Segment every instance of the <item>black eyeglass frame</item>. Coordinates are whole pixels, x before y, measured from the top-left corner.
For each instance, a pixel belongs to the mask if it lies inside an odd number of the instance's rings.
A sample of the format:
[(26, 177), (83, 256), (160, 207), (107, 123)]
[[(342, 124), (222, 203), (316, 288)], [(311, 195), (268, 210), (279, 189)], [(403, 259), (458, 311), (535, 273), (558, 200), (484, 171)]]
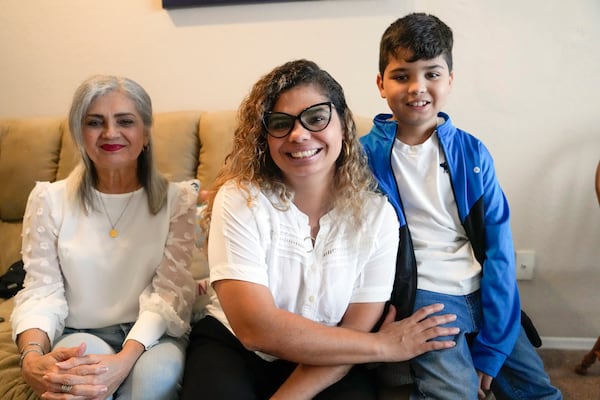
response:
[[(295, 125), (295, 121), (298, 120), (302, 127), (313, 133), (320, 132), (326, 129), (329, 125), (331, 121), (333, 113), (334, 103), (330, 101), (314, 104), (302, 110), (299, 114), (295, 116), (287, 113), (270, 111), (266, 112), (262, 119), (262, 124), (266, 131), (268, 135), (278, 139), (287, 137), (293, 130)], [(303, 114), (310, 109), (325, 105), (329, 106), (329, 117), (326, 124), (321, 128), (316, 130), (309, 127), (305, 123), (302, 119)], [(267, 123), (268, 118), (274, 115), (281, 115), (286, 116), (291, 118), (292, 120), (289, 131), (283, 135), (279, 136), (272, 133), (269, 129)]]

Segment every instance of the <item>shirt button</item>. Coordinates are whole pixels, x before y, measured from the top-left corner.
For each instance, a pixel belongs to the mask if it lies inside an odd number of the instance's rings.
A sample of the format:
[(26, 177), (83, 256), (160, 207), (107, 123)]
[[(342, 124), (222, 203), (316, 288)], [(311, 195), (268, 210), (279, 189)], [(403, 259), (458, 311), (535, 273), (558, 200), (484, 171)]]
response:
[(312, 302), (310, 303), (314, 302), (315, 299), (313, 295), (312, 295), (310, 296), (309, 296), (308, 300), (310, 301), (308, 302)]

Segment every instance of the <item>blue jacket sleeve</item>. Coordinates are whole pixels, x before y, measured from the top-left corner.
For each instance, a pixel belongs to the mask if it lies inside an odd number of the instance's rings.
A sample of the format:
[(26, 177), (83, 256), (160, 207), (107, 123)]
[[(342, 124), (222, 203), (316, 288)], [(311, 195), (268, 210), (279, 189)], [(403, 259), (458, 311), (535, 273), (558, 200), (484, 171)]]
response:
[(510, 227), (508, 202), (497, 180), (491, 155), (483, 144), (479, 141), (479, 150), (481, 157), (481, 175), (483, 190), (484, 229), (485, 233), (484, 248), (485, 253), (482, 269), (481, 291), (482, 307), (482, 327), (472, 346), (472, 355), (474, 363), (476, 369), (493, 377), (497, 375), (508, 356), (512, 351), (520, 331), (520, 301), (516, 281), (513, 240)]

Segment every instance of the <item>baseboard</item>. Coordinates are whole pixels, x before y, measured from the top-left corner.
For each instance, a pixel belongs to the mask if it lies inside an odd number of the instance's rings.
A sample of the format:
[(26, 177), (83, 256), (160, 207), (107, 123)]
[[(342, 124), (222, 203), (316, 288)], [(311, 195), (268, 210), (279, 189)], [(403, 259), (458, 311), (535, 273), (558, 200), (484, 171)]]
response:
[(597, 339), (598, 338), (589, 338), (567, 337), (541, 337), (543, 343), (542, 348), (547, 349), (579, 350), (590, 350), (594, 345)]

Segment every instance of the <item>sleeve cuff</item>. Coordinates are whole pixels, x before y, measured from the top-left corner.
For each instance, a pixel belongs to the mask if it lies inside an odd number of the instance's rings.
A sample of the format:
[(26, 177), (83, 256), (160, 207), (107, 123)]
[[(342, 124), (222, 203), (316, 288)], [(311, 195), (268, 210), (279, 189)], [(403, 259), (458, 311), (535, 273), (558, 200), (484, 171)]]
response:
[(166, 331), (166, 323), (160, 314), (149, 311), (142, 312), (125, 339), (125, 341), (132, 339), (142, 344), (145, 348), (147, 350), (157, 343)]
[(50, 342), (50, 346), (52, 347), (56, 338), (56, 326), (49, 318), (41, 317), (39, 318), (29, 319), (25, 319), (15, 323), (13, 328), (12, 335), (13, 342), (16, 343), (16, 339), (19, 334), (29, 329), (38, 329), (46, 333)]

